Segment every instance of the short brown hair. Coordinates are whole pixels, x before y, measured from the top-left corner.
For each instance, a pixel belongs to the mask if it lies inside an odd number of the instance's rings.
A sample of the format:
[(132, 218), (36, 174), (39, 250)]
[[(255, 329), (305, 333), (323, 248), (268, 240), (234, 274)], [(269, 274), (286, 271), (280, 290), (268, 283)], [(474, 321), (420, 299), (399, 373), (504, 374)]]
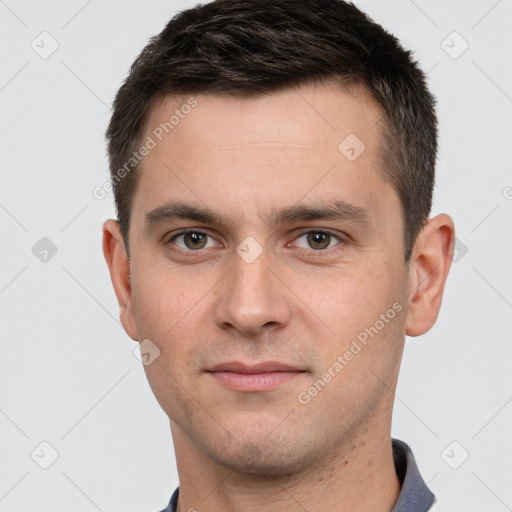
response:
[(409, 261), (416, 236), (427, 220), (431, 209), (437, 149), (437, 122), (434, 99), (428, 90), (425, 77), (410, 53), (400, 45), (399, 41), (352, 4), (341, 0), (217, 0), (181, 12), (172, 19), (158, 36), (152, 38), (132, 65), (128, 76), (115, 98), (111, 120), (106, 133), (112, 183), (120, 228), (127, 248), (131, 204), (137, 184), (139, 165), (119, 179), (118, 171), (123, 168), (141, 143), (148, 114), (156, 98), (171, 94), (214, 94), (247, 97), (268, 94), (279, 90), (311, 83), (341, 79), (342, 83), (360, 85), (375, 98), (383, 110), (382, 137), (380, 152), (383, 175), (397, 191), (403, 208), (405, 260)]

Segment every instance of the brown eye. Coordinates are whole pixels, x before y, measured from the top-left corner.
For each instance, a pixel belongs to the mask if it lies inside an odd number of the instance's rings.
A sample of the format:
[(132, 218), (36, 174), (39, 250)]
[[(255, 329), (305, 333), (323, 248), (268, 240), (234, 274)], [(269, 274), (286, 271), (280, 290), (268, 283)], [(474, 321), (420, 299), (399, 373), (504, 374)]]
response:
[(184, 236), (184, 241), (187, 248), (192, 249), (199, 249), (203, 248), (206, 244), (207, 236), (204, 234), (198, 233), (192, 232), (194, 233), (186, 233)]
[(180, 248), (184, 250), (198, 250), (207, 247), (209, 235), (205, 233), (200, 232), (196, 231), (191, 231), (189, 232), (184, 232), (177, 235), (172, 238), (171, 241)]
[(331, 236), (329, 233), (319, 232), (315, 232), (313, 231), (307, 234), (307, 241), (309, 245), (312, 249), (319, 250), (326, 249), (330, 244), (331, 240)]
[(322, 256), (334, 255), (335, 251), (340, 251), (344, 249), (347, 243), (347, 237), (343, 234), (339, 234), (321, 229), (311, 229), (308, 231), (304, 231), (295, 238), (292, 244), (287, 245), (297, 248), (302, 249), (301, 254), (309, 255)]

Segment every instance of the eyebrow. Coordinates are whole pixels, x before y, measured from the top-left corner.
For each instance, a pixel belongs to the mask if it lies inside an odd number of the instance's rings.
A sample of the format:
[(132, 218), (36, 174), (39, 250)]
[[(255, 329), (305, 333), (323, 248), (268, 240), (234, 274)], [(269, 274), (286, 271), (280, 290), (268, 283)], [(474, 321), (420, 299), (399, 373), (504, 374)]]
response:
[[(370, 215), (367, 209), (338, 199), (317, 205), (300, 203), (280, 209), (272, 209), (266, 220), (268, 225), (280, 224), (288, 222), (304, 222), (318, 220), (343, 220), (362, 225), (370, 224)], [(157, 207), (146, 214), (146, 224), (150, 227), (158, 224), (167, 223), (177, 219), (194, 221), (206, 224), (222, 224), (228, 226), (232, 224), (220, 216), (220, 215), (208, 208), (176, 200), (171, 200)]]
[(342, 200), (333, 200), (318, 206), (298, 203), (298, 204), (279, 210), (272, 211), (270, 218), (272, 223), (276, 224), (288, 222), (324, 220), (344, 220), (359, 224), (368, 224), (370, 220), (370, 216), (368, 210), (362, 207), (354, 205)]

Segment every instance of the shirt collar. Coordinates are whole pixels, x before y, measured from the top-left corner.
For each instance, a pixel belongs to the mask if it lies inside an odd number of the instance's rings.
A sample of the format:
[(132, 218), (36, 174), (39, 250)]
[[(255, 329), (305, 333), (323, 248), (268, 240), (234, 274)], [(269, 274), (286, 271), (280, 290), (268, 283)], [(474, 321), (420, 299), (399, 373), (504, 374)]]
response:
[(430, 510), (435, 501), (435, 497), (425, 483), (420, 474), (410, 447), (405, 443), (399, 440), (393, 439), (392, 444), (396, 472), (401, 484), (401, 490), (397, 501), (391, 512), (426, 512)]

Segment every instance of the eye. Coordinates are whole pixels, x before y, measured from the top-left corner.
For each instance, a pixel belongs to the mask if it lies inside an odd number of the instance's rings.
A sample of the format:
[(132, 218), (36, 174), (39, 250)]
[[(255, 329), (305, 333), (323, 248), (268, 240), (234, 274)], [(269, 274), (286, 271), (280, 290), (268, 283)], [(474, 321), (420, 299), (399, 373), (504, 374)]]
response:
[(172, 237), (169, 241), (173, 243), (178, 247), (183, 250), (192, 250), (190, 251), (198, 250), (215, 246), (215, 242), (212, 240), (208, 246), (208, 241), (209, 235), (203, 232), (197, 231), (185, 231), (187, 232), (182, 232)]
[(308, 250), (321, 251), (328, 249), (341, 243), (341, 238), (328, 231), (316, 230), (312, 230), (298, 236), (295, 241), (295, 246)]

